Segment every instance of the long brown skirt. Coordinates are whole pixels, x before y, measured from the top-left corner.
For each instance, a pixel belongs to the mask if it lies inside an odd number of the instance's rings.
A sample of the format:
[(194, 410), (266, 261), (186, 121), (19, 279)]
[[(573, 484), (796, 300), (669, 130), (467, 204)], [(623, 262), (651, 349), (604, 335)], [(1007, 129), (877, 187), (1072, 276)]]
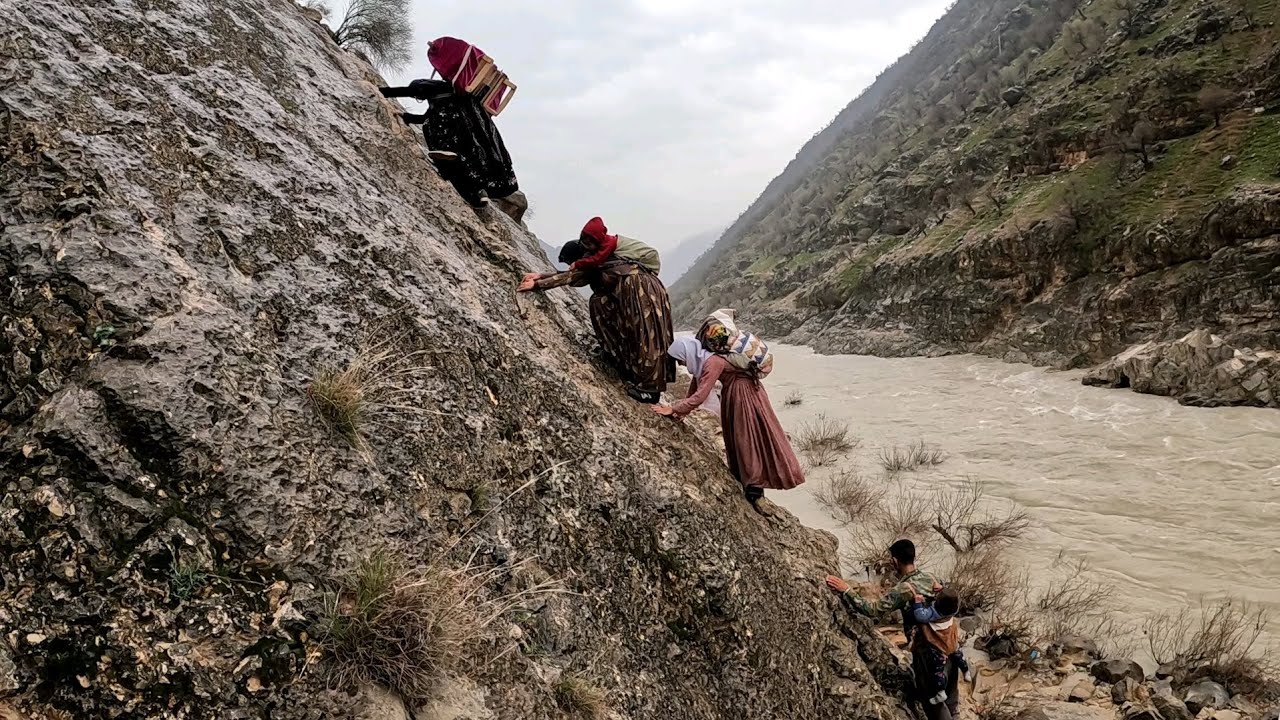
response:
[(606, 359), (618, 372), (624, 382), (642, 391), (663, 392), (676, 375), (675, 361), (667, 353), (674, 338), (670, 302), (665, 288), (657, 276), (644, 270), (637, 270), (620, 276), (610, 292), (592, 294), (589, 305), (593, 327)]
[(763, 384), (739, 372), (723, 372), (719, 378), (722, 384), (721, 401), (721, 416), (727, 463), (731, 473), (742, 485), (773, 489), (792, 489), (805, 481), (802, 468), (771, 405)]

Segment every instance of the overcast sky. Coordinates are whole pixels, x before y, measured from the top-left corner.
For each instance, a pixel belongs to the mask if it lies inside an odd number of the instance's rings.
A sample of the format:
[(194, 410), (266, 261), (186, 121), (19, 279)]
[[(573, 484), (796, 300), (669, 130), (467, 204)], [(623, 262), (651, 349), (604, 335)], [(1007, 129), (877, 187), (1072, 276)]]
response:
[(804, 142), (825, 125), (885, 67), (911, 47), (943, 12), (949, 0), (492, 0), (411, 0), (416, 35), (414, 64), (388, 79), (403, 81), (432, 73), (425, 56), (425, 42), (442, 35), (456, 36), (480, 46), (519, 86), (518, 94), (497, 121), (533, 211), (532, 228), (551, 246), (576, 237), (586, 219), (601, 214), (610, 228), (665, 249), (693, 234), (728, 225), (784, 167)]

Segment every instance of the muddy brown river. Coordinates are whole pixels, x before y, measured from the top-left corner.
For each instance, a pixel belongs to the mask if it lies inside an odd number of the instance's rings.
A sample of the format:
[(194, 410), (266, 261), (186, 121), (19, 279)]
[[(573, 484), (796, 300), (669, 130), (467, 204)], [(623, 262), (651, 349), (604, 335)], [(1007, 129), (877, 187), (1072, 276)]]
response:
[[(1078, 373), (1060, 373), (973, 356), (901, 359), (818, 355), (803, 347), (775, 346), (776, 367), (766, 384), (783, 425), (793, 434), (820, 412), (845, 421), (862, 444), (838, 463), (872, 476), (882, 473), (878, 453), (882, 447), (922, 440), (940, 447), (949, 457), (938, 468), (904, 475), (908, 487), (961, 484), (966, 476), (983, 479), (994, 502), (1015, 502), (1028, 510), (1035, 522), (1030, 537), (1019, 543), (1017, 553), (1031, 567), (1048, 567), (1061, 553), (1088, 561), (1099, 578), (1113, 583), (1122, 616), (1136, 627), (1150, 611), (1175, 610), (1229, 594), (1269, 607), (1272, 625), (1264, 642), (1275, 651), (1280, 643), (1280, 411), (1260, 409), (1206, 409), (1182, 407), (1170, 399), (1081, 386)], [(769, 492), (770, 498), (792, 511), (806, 524), (842, 534), (838, 524), (812, 495), (834, 472), (830, 467), (809, 469), (809, 483), (791, 492)], [(804, 396), (800, 407), (786, 407), (783, 400), (795, 390)]]

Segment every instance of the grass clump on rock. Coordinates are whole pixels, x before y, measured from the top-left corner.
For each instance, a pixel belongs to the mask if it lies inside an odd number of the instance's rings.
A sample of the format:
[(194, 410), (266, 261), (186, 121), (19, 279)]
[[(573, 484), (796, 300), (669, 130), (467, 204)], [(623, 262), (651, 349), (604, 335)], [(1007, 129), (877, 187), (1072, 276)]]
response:
[(554, 692), (557, 702), (562, 709), (577, 716), (597, 720), (605, 717), (607, 710), (607, 693), (597, 685), (579, 675), (564, 672), (554, 686)]
[(307, 389), (307, 396), (324, 423), (362, 452), (368, 452), (368, 434), (381, 429), (400, 435), (411, 424), (430, 414), (441, 414), (430, 409), (434, 401), (420, 386), (432, 368), (423, 364), (424, 353), (399, 351), (393, 341), (361, 347), (354, 358), (344, 365), (323, 365), (314, 375)]

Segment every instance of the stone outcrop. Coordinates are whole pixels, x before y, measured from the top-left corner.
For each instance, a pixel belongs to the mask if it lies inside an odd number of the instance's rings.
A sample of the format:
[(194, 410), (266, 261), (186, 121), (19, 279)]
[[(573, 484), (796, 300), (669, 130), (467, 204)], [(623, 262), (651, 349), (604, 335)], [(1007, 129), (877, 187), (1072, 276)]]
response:
[(1183, 404), (1202, 406), (1243, 405), (1262, 407), (1280, 407), (1280, 352), (1235, 348), (1203, 328), (1172, 342), (1150, 342), (1130, 348), (1110, 361), (1090, 371), (1082, 381), (1088, 385), (1131, 389), (1138, 392), (1176, 397)]
[[(379, 78), (289, 1), (233, 0), (219, 3), (35, 0), (5, 4), (0, 33), (0, 554), (0, 714), (87, 718), (388, 718), (406, 715), (397, 694), (337, 685), (328, 675), (332, 657), (315, 634), (328, 591), (367, 554), (382, 549), (409, 566), (470, 564), (490, 572), (479, 596), (493, 600), (550, 580), (564, 592), (521, 603), (478, 634), (416, 717), (451, 717), (446, 705), (477, 718), (564, 718), (553, 685), (565, 672), (584, 677), (602, 691), (613, 717), (715, 719), (746, 709), (756, 718), (905, 718), (900, 698), (907, 672), (869, 623), (845, 617), (819, 579), (838, 564), (833, 537), (804, 529), (786, 513), (753, 513), (716, 455), (687, 431), (630, 402), (590, 357), (584, 303), (571, 291), (516, 297), (513, 289), (523, 271), (546, 268), (535, 238), (495, 209), (477, 215), (435, 174), (419, 143), (376, 89)], [(370, 345), (390, 358), (397, 402), (384, 400), (360, 426), (357, 446), (321, 421), (308, 394), (325, 367), (346, 367)]]

